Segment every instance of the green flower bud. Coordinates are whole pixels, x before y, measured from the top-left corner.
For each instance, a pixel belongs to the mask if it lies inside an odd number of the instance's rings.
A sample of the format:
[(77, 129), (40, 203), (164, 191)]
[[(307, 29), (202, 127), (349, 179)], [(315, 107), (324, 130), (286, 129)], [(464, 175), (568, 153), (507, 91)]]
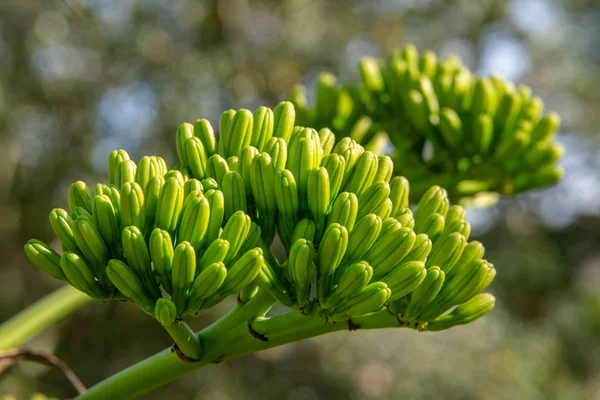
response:
[(351, 171), (347, 182), (344, 186), (344, 191), (353, 192), (360, 196), (372, 183), (378, 168), (378, 158), (372, 153), (365, 150), (359, 157)]
[(226, 161), (229, 169), (229, 171), (234, 171), (239, 173), (240, 171), (239, 157), (237, 156), (232, 156), (226, 159)]
[(297, 185), (293, 175), (287, 168), (276, 172), (274, 179), (274, 191), (276, 203), (280, 213), (284, 215), (292, 218), (294, 224), (299, 212), (299, 203)]
[(421, 57), (419, 61), (419, 68), (422, 73), (427, 76), (431, 79), (433, 79), (436, 73), (437, 67), (437, 58), (435, 54), (431, 51), (425, 51)]
[(225, 296), (239, 292), (251, 283), (256, 277), (264, 264), (264, 259), (262, 251), (260, 248), (256, 248), (247, 252), (243, 255), (234, 263), (232, 267), (228, 269), (227, 276), (219, 291), (219, 292)]
[(144, 232), (146, 220), (146, 216), (144, 202), (144, 194), (142, 188), (136, 182), (127, 182), (122, 186), (121, 193), (121, 222), (123, 227), (132, 226), (132, 225), (138, 227), (141, 232)]
[(104, 242), (111, 251), (115, 252), (118, 244), (120, 240), (117, 215), (110, 198), (106, 195), (95, 195), (92, 205), (92, 212), (99, 234)]
[(218, 151), (221, 156), (226, 157), (229, 152), (229, 146), (231, 134), (230, 129), (231, 122), (236, 114), (235, 110), (230, 109), (222, 114), (220, 120), (219, 126), (220, 138), (218, 145)]
[(157, 159), (149, 156), (144, 156), (140, 161), (137, 168), (136, 173), (136, 181), (142, 189), (145, 189), (149, 181), (154, 177), (163, 175), (162, 170), (162, 166)]
[(129, 266), (137, 275), (144, 286), (146, 291), (155, 298), (161, 297), (160, 291), (154, 277), (149, 251), (141, 231), (136, 226), (130, 226), (123, 229), (122, 234), (122, 242), (123, 252)]
[(402, 227), (400, 223), (396, 222), (387, 229), (382, 229), (378, 238), (365, 255), (363, 259), (367, 261), (372, 266), (374, 271), (373, 280), (377, 281), (381, 277), (385, 275), (393, 269), (395, 265), (407, 255), (412, 248), (416, 239), (416, 235), (411, 229)]
[(346, 163), (344, 158), (338, 154), (331, 154), (324, 157), (322, 161), (321, 166), (327, 169), (329, 179), (330, 183), (330, 195), (332, 199), (336, 198), (342, 185), (344, 178)]
[(93, 217), (92, 214), (82, 207), (75, 207), (70, 216), (74, 219), (78, 219), (76, 218), (82, 217), (90, 220), (93, 221)]
[(381, 308), (390, 297), (391, 291), (384, 282), (376, 282), (368, 285), (355, 295), (338, 305), (332, 312), (332, 319), (335, 321), (341, 321), (354, 316), (364, 315), (377, 310)]
[(493, 115), (495, 113), (497, 106), (497, 99), (493, 83), (488, 78), (478, 78), (475, 83), (472, 107), (472, 115), (475, 117), (480, 114), (489, 114)]
[(364, 57), (359, 64), (359, 68), (364, 87), (369, 92), (374, 93), (378, 93), (383, 91), (385, 87), (381, 70), (378, 62), (374, 58), (368, 57)]
[(335, 144), (335, 135), (329, 128), (323, 128), (318, 131), (321, 146), (323, 155), (324, 158), (331, 153)]
[(333, 289), (320, 306), (324, 308), (333, 308), (339, 305), (344, 300), (353, 296), (362, 290), (369, 282), (371, 280), (373, 271), (370, 265), (364, 261), (355, 263), (342, 270), (338, 268), (338, 271), (343, 271)]
[(251, 166), (254, 158), (260, 154), (260, 153), (256, 148), (251, 146), (246, 146), (248, 147), (243, 148), (240, 156), (239, 157), (239, 169), (245, 185), (245, 192), (248, 194), (252, 193), (251, 182), (251, 177), (250, 179), (251, 171)]
[(320, 302), (324, 300), (331, 289), (334, 274), (341, 262), (346, 251), (348, 243), (348, 232), (345, 227), (337, 223), (333, 223), (328, 226), (322, 238), (317, 256), (318, 274), (318, 297)]
[(296, 179), (300, 199), (305, 198), (307, 191), (308, 177), (311, 170), (319, 166), (321, 149), (318, 135), (314, 129), (306, 128), (292, 138), (289, 146), (288, 163), (288, 168), (292, 173)]
[(180, 214), (183, 204), (183, 186), (181, 182), (175, 178), (168, 178), (162, 186), (156, 207), (155, 222), (155, 226), (165, 230), (172, 234), (175, 230), (178, 224)]
[(136, 275), (126, 264), (121, 261), (113, 259), (109, 261), (107, 268), (107, 275), (117, 288), (122, 293), (127, 297), (133, 300), (143, 311), (152, 316), (154, 316), (155, 306), (155, 300), (150, 297), (146, 292), (144, 287), (140, 280)]
[(476, 148), (478, 153), (487, 154), (493, 139), (494, 128), (493, 125), (493, 118), (488, 114), (481, 114), (475, 117), (474, 122), (472, 129), (472, 139)]
[(38, 240), (33, 239), (28, 241), (24, 248), (27, 256), (32, 263), (39, 268), (54, 278), (59, 280), (68, 281), (60, 265), (60, 255), (46, 244)]
[(488, 293), (482, 293), (474, 297), (457, 307), (452, 313), (442, 316), (433, 321), (429, 322), (426, 327), (426, 330), (431, 331), (439, 331), (448, 329), (454, 326), (468, 324), (490, 312), (494, 308), (495, 302), (494, 296)]
[(209, 265), (198, 275), (194, 281), (191, 289), (189, 295), (187, 306), (188, 311), (192, 313), (198, 312), (202, 307), (203, 300), (215, 294), (220, 289), (226, 278), (228, 270), (222, 262), (216, 262)]
[(161, 192), (165, 182), (164, 178), (160, 177), (153, 177), (148, 183), (144, 191), (144, 198), (145, 220), (145, 226), (149, 228), (154, 226), (156, 214)]
[(456, 231), (447, 236), (443, 236), (433, 244), (433, 248), (427, 260), (427, 266), (438, 265), (446, 273), (448, 273), (459, 259), (466, 245), (466, 238)]
[(412, 229), (414, 228), (415, 223), (412, 212), (409, 208), (405, 208), (403, 212), (393, 218), (397, 219), (399, 223), (400, 222), (403, 227), (406, 227)]
[(441, 289), (443, 285), (445, 277), (444, 271), (436, 266), (428, 268), (426, 277), (421, 284), (411, 293), (407, 308), (402, 314), (402, 318), (407, 321), (415, 321), (422, 309), (434, 299)]
[(304, 218), (296, 225), (291, 239), (291, 243), (295, 243), (298, 239), (304, 239), (310, 242), (313, 242), (315, 237), (316, 227), (314, 221), (310, 220), (311, 219)]
[(78, 248), (94, 270), (98, 277), (102, 277), (109, 258), (108, 251), (105, 244), (100, 235), (94, 226), (92, 220), (84, 217), (79, 217), (74, 221), (72, 226), (74, 238)]
[(159, 298), (156, 302), (154, 313), (155, 317), (162, 325), (166, 327), (172, 325), (177, 317), (177, 312), (175, 304), (170, 300), (163, 298)]
[(230, 248), (230, 245), (228, 241), (223, 239), (217, 239), (212, 241), (200, 259), (197, 264), (197, 273), (202, 273), (209, 265), (217, 263), (223, 263), (225, 260)]
[(330, 225), (336, 223), (346, 227), (347, 231), (352, 231), (358, 214), (358, 199), (354, 193), (344, 192), (338, 195), (332, 206), (331, 212), (328, 214), (327, 225)]
[(288, 260), (289, 273), (293, 286), (297, 304), (301, 308), (305, 307), (309, 300), (311, 289), (311, 283), (316, 273), (316, 268), (314, 264), (315, 250), (312, 242), (305, 239), (299, 239), (293, 243)]
[(136, 172), (137, 167), (134, 161), (130, 160), (126, 160), (120, 163), (119, 163), (116, 169), (115, 174), (115, 186), (120, 189), (125, 183), (130, 182), (135, 182)]
[(374, 214), (368, 214), (360, 219), (349, 235), (348, 249), (342, 261), (342, 264), (347, 264), (356, 262), (360, 260), (376, 241), (382, 229), (382, 219), (378, 216)]
[(149, 245), (149, 250), (153, 268), (156, 272), (163, 287), (168, 293), (172, 293), (173, 289), (171, 283), (171, 271), (174, 252), (173, 243), (171, 237), (168, 232), (159, 228), (155, 228), (150, 236)]
[(534, 143), (543, 142), (551, 140), (555, 135), (558, 128), (560, 124), (560, 117), (555, 113), (549, 113), (540, 120), (535, 127), (531, 135), (531, 142)]
[(422, 225), (429, 215), (436, 213), (445, 216), (449, 207), (449, 203), (446, 191), (438, 186), (432, 186), (423, 196), (419, 202), (414, 214), (414, 218), (416, 222), (416, 228)]
[(130, 159), (128, 153), (124, 150), (114, 150), (109, 154), (108, 165), (108, 173), (109, 183), (112, 185), (117, 185), (116, 179), (115, 181), (117, 168), (119, 164), (125, 161)]
[(326, 212), (328, 211), (330, 202), (330, 188), (329, 179), (327, 171), (323, 166), (312, 170), (309, 174), (308, 185), (309, 190), (307, 191), (308, 203), (309, 209), (316, 223), (318, 232), (323, 232), (325, 226)]
[(469, 237), (471, 230), (470, 224), (466, 221), (462, 220), (454, 220), (449, 222), (446, 217), (446, 222), (444, 230), (441, 236), (447, 236), (454, 232), (461, 234), (467, 241)]
[(266, 144), (271, 138), (273, 134), (274, 118), (274, 114), (272, 110), (263, 106), (254, 111), (253, 118), (254, 121), (250, 145), (255, 147), (261, 151), (264, 149)]
[(388, 198), (390, 194), (390, 187), (388, 183), (384, 181), (380, 181), (371, 185), (368, 189), (358, 196), (359, 207), (357, 217), (359, 219), (370, 213), (375, 212)]
[(393, 207), (391, 216), (395, 217), (399, 215), (408, 208), (409, 200), (409, 184), (405, 177), (398, 176), (391, 179), (390, 184), (390, 198), (393, 203)]
[(229, 219), (235, 212), (239, 211), (248, 212), (245, 188), (243, 180), (240, 174), (236, 172), (228, 172), (223, 179), (222, 188), (224, 203), (224, 208), (225, 218)]
[(286, 167), (287, 157), (287, 145), (284, 139), (280, 138), (273, 137), (267, 142), (265, 146), (265, 150), (271, 157), (273, 161), (273, 165), (276, 171), (282, 170)]
[(329, 125), (335, 115), (339, 90), (336, 86), (336, 80), (335, 76), (327, 72), (323, 72), (319, 74), (316, 89), (315, 117), (317, 126), (324, 126)]
[[(333, 150), (333, 153), (341, 155), (344, 159), (346, 163), (345, 168), (346, 171), (351, 171), (358, 159), (360, 155), (364, 152), (364, 148), (352, 139), (345, 137), (337, 143)], [(349, 174), (345, 179), (346, 181), (349, 177)]]
[(186, 164), (184, 164), (189, 170), (192, 176), (193, 177), (200, 180), (205, 178), (207, 170), (207, 156), (201, 140), (196, 137), (190, 137), (184, 143), (184, 149), (186, 160)]
[(387, 156), (378, 156), (378, 164), (377, 171), (373, 180), (373, 182), (384, 181), (389, 183), (390, 179), (392, 178), (394, 166), (391, 158)]
[(251, 169), (251, 173), (252, 193), (257, 207), (259, 211), (259, 217), (258, 222), (262, 229), (265, 243), (270, 244), (273, 238), (275, 231), (276, 204), (275, 193), (275, 172), (272, 160), (268, 153), (263, 153), (253, 159)]
[(66, 210), (58, 208), (54, 208), (50, 214), (49, 218), (52, 229), (61, 242), (64, 248), (72, 252), (78, 252), (79, 250), (76, 244), (72, 228), (73, 221)]
[(207, 157), (211, 157), (212, 155), (216, 154), (217, 150), (217, 144), (213, 128), (208, 120), (204, 119), (200, 119), (195, 122), (193, 128), (193, 134), (200, 139), (203, 145)]
[(415, 290), (423, 281), (426, 278), (427, 272), (423, 262), (417, 261), (411, 261), (411, 262), (397, 266), (385, 276), (378, 280), (387, 284), (392, 293), (389, 299), (390, 303), (406, 296)]
[(220, 140), (224, 142), (223, 146), (226, 153), (220, 155), (226, 158), (232, 156), (240, 156), (242, 149), (251, 143), (253, 128), (253, 115), (249, 110), (243, 109), (239, 109), (235, 114), (229, 125), (229, 128), (225, 136), (222, 132)]
[(444, 217), (439, 214), (435, 213), (429, 215), (423, 219), (419, 220), (422, 222), (416, 221), (414, 228), (415, 233), (419, 234), (424, 233), (433, 241), (437, 240), (437, 239), (444, 229)]
[(294, 305), (294, 301), (289, 290), (289, 286), (281, 270), (265, 262), (262, 266), (255, 278), (258, 285), (281, 303), (286, 306), (290, 307)]
[(295, 110), (293, 105), (289, 102), (281, 102), (275, 107), (274, 112), (274, 125), (273, 136), (277, 137), (282, 138), (289, 143), (295, 122)]
[(211, 243), (218, 238), (221, 231), (221, 226), (223, 222), (225, 211), (225, 201), (223, 192), (211, 189), (204, 194), (210, 206), (210, 215), (207, 230), (204, 241), (204, 243)]
[(69, 207), (72, 212), (76, 207), (81, 207), (91, 214), (92, 208), (92, 203), (93, 195), (91, 191), (83, 181), (78, 181), (69, 186), (68, 201)]
[(184, 188), (184, 202), (186, 201), (185, 200), (191, 192), (196, 191), (200, 191), (200, 193), (204, 194), (204, 189), (201, 182), (198, 180), (193, 178), (185, 181), (183, 188)]
[(183, 185), (187, 179), (184, 175), (184, 173), (178, 169), (175, 169), (175, 166), (174, 168), (170, 170), (164, 175), (164, 179), (175, 178)]
[(183, 241), (176, 246), (173, 258), (171, 273), (171, 283), (173, 288), (172, 299), (176, 306), (178, 315), (182, 313), (185, 307), (187, 300), (189, 291), (192, 287), (194, 281), (196, 266), (196, 254), (194, 249), (190, 243), (186, 241)]
[(96, 279), (92, 268), (90, 268), (82, 258), (75, 253), (67, 251), (63, 255), (60, 260), (60, 265), (66, 277), (72, 286), (91, 297), (97, 299), (108, 299), (111, 295), (99, 283)]
[(232, 217), (227, 221), (220, 238), (229, 242), (229, 250), (225, 259), (224, 262), (227, 265), (230, 261), (234, 259), (248, 234), (251, 226), (251, 218), (243, 212), (239, 211), (232, 215)]
[(420, 234), (416, 236), (415, 242), (412, 248), (408, 254), (402, 259), (402, 262), (415, 261), (425, 261), (431, 251), (432, 247), (432, 242), (430, 238), (425, 234)]
[(464, 141), (462, 122), (455, 110), (447, 107), (443, 107), (440, 112), (439, 117), (439, 129), (442, 137), (447, 146), (452, 149), (458, 149)]
[(207, 176), (215, 179), (219, 185), (222, 185), (222, 181), (224, 176), (229, 172), (229, 167), (226, 160), (218, 154), (215, 154), (208, 159), (207, 164), (206, 174)]
[(201, 182), (203, 187), (204, 192), (206, 192), (210, 190), (215, 190), (220, 191), (220, 187), (214, 178), (207, 178), (207, 179), (203, 179)]
[(177, 238), (178, 242), (186, 241), (197, 251), (201, 248), (207, 231), (210, 215), (210, 208), (208, 200), (204, 196), (201, 195), (188, 198), (182, 210), (179, 226), (177, 233)]
[(176, 144), (177, 152), (181, 165), (189, 165), (187, 157), (185, 150), (185, 142), (190, 138), (194, 137), (194, 128), (191, 124), (187, 123), (182, 123), (178, 128), (176, 134)]

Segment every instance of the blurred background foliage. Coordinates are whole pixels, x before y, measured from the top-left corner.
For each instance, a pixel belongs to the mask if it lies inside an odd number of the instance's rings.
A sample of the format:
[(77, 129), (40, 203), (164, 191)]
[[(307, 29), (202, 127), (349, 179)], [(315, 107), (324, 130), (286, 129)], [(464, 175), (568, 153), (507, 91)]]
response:
[[(65, 206), (68, 185), (75, 180), (104, 181), (108, 151), (124, 147), (135, 159), (153, 153), (175, 162), (174, 132), (179, 123), (204, 117), (216, 123), (222, 110), (276, 104), (297, 81), (312, 87), (319, 71), (331, 70), (344, 82), (357, 81), (357, 61), (365, 55), (385, 57), (391, 50), (409, 42), (444, 55), (457, 54), (467, 66), (482, 74), (495, 74), (530, 85), (563, 120), (559, 139), (566, 147), (566, 177), (556, 188), (503, 200), (491, 209), (468, 210), (475, 236), (483, 242), (499, 273), (491, 289), (499, 299), (496, 311), (474, 324), (431, 335), (401, 330), (338, 333), (235, 359), (201, 370), (144, 397), (150, 399), (286, 399), (290, 400), (428, 398), (467, 399), (600, 399), (600, 142), (597, 129), (600, 121), (600, 4), (595, 0), (460, 0), (448, 1), (248, 0), (210, 1), (180, 0), (1, 0), (0, 11), (0, 242), (4, 257), (0, 270), (0, 322), (55, 288), (58, 283), (26, 261), (22, 248), (31, 236), (47, 241), (53, 236), (46, 218), (52, 207)], [(171, 344), (165, 331), (133, 305), (100, 302), (86, 307), (35, 340), (30, 347), (55, 352), (89, 385)], [(38, 391), (60, 398), (75, 394), (62, 376), (43, 367), (21, 365), (0, 376), (0, 394), (12, 393), (19, 399)], [(233, 303), (226, 303), (190, 321), (198, 330), (222, 314)]]

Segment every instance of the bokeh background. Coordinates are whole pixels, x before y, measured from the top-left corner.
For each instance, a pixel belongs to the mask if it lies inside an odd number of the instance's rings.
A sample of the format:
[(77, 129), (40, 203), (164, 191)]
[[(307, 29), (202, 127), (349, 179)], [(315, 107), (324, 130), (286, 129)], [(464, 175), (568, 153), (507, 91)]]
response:
[[(468, 210), (475, 236), (483, 242), (499, 273), (491, 289), (499, 298), (496, 310), (472, 325), (434, 334), (400, 330), (338, 333), (239, 358), (206, 368), (143, 397), (149, 399), (278, 399), (301, 400), (334, 399), (600, 399), (600, 137), (600, 3), (596, 0), (373, 1), (323, 0), (202, 1), (188, 0), (0, 0), (0, 245), (3, 257), (0, 267), (0, 322), (60, 285), (28, 262), (21, 249), (28, 238), (53, 240), (47, 217), (52, 207), (65, 206), (68, 185), (79, 178), (90, 183), (104, 180), (108, 151), (124, 147), (135, 160), (146, 154), (157, 154), (174, 163), (174, 132), (179, 123), (204, 117), (216, 123), (222, 110), (276, 104), (297, 81), (311, 86), (320, 70), (333, 71), (343, 83), (357, 79), (357, 61), (365, 55), (382, 57), (408, 42), (443, 55), (457, 54), (472, 70), (528, 84), (564, 120), (558, 140), (567, 147), (565, 178), (557, 187), (504, 200), (489, 210)], [(52, 351), (67, 362), (88, 386), (171, 344), (167, 335), (154, 321), (129, 304), (97, 302), (82, 309), (33, 341), (30, 347)], [(21, 364), (0, 377), (0, 394), (11, 393), (23, 400), (35, 391), (62, 398), (75, 394), (61, 375), (42, 367)], [(198, 329), (210, 323), (230, 306), (229, 302), (190, 321)]]

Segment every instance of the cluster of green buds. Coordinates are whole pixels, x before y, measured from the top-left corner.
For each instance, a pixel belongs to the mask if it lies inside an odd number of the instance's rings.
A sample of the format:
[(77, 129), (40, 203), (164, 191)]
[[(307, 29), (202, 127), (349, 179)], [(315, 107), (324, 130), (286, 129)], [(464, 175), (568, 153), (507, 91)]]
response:
[[(413, 213), (409, 207), (409, 182), (401, 176), (393, 177), (394, 166), (390, 157), (376, 155), (348, 137), (338, 141), (328, 127), (317, 130), (296, 125), (296, 112), (292, 103), (282, 102), (272, 110), (262, 106), (254, 112), (245, 109), (223, 113), (219, 125), (219, 141), (207, 119), (183, 124), (177, 129), (176, 142), (180, 164), (169, 168), (160, 157), (143, 157), (136, 166), (124, 150), (113, 151), (109, 158), (109, 185), (97, 184), (93, 192), (81, 181), (69, 187), (69, 211), (53, 209), (49, 220), (65, 251), (62, 256), (40, 241), (32, 240), (25, 247), (31, 261), (49, 274), (98, 299), (131, 299), (166, 326), (180, 317), (214, 305), (227, 296), (238, 293), (242, 303), (261, 290), (267, 292), (285, 306), (313, 315), (316, 311), (325, 321), (336, 322), (386, 309), (398, 316), (401, 324), (423, 330), (438, 330), (469, 322), (493, 309), (494, 297), (482, 293), (496, 275), (493, 266), (483, 259), (483, 246), (478, 242), (468, 242), (470, 227), (461, 206), (450, 206), (446, 190), (434, 185), (424, 194)], [(281, 243), (287, 256), (282, 262), (271, 249), (275, 238)]]
[(413, 184), (414, 202), (433, 184), (445, 187), (449, 192), (451, 199), (471, 205), (488, 205), (496, 200), (499, 194), (509, 195), (553, 184), (564, 174), (555, 164), (563, 156), (564, 148), (553, 140), (560, 123), (558, 115), (554, 113), (543, 115), (543, 102), (525, 85), (517, 86), (498, 77), (475, 77), (455, 56), (438, 61), (434, 52), (426, 51), (420, 55), (414, 46), (408, 45), (402, 49), (392, 53), (387, 63), (366, 57), (360, 63), (361, 85), (337, 88), (336, 78), (328, 73), (321, 74), (316, 87), (316, 99), (313, 109), (308, 108), (304, 87), (296, 86), (289, 95), (298, 112), (298, 123), (317, 128), (329, 127), (342, 137), (347, 135), (371, 150), (381, 150), (390, 139), (395, 148), (392, 157), (395, 163), (395, 173), (405, 175)]

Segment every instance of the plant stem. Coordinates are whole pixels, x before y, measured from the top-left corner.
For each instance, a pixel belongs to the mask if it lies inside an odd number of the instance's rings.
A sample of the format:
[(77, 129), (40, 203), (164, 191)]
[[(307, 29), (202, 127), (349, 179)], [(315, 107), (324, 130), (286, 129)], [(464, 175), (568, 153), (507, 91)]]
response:
[(26, 342), (31, 338), (94, 299), (67, 285), (36, 301), (18, 314), (3, 323), (0, 327), (0, 350), (8, 349), (20, 346)]
[(199, 360), (202, 354), (202, 347), (201, 343), (195, 335), (191, 328), (183, 321), (177, 321), (170, 325), (165, 327), (166, 331), (170, 334), (181, 353), (192, 360)]
[(262, 350), (320, 335), (341, 330), (370, 329), (399, 327), (398, 321), (385, 310), (365, 316), (353, 318), (351, 322), (334, 324), (328, 323), (318, 315), (317, 311), (307, 316), (297, 311), (270, 318), (246, 319), (249, 309), (258, 309), (267, 304), (266, 297), (261, 296), (254, 303), (250, 302), (234, 310), (197, 335), (205, 347), (200, 362), (184, 362), (171, 349), (167, 349), (120, 372), (92, 387), (77, 399), (133, 398), (168, 383), (192, 371), (229, 358)]

